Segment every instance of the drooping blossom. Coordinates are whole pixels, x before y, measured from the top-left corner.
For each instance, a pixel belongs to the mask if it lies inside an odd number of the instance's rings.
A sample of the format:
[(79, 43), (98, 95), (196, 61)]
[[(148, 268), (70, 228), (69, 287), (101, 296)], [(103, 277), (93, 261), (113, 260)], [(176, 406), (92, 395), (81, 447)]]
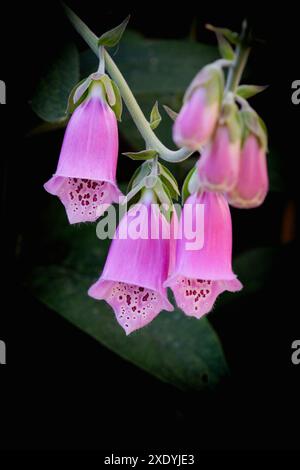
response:
[(59, 197), (65, 207), (70, 224), (79, 222), (94, 221), (103, 213), (107, 205), (117, 201), (121, 194), (116, 183), (116, 172), (118, 153), (118, 129), (115, 114), (107, 103), (101, 83), (94, 82), (91, 86), (88, 96), (74, 111), (68, 124), (65, 134), (57, 169), (54, 175), (44, 186), (48, 192)]
[(128, 212), (121, 220), (111, 245), (103, 271), (98, 281), (91, 286), (88, 293), (92, 298), (103, 299), (113, 308), (118, 322), (128, 334), (148, 324), (163, 310), (173, 311), (173, 307), (168, 300), (166, 290), (163, 284), (167, 277), (169, 264), (169, 224), (161, 214), (157, 205), (153, 203), (152, 191), (146, 192), (141, 203), (131, 207)]
[[(180, 233), (176, 245), (176, 263), (173, 271), (164, 285), (171, 288), (174, 294), (177, 304), (187, 315), (199, 318), (211, 310), (218, 295), (227, 290), (233, 292), (240, 290), (242, 285), (233, 272), (231, 263), (232, 249), (232, 231), (230, 211), (225, 197), (220, 193), (206, 192), (195, 193), (188, 198), (184, 206), (179, 225)], [(189, 226), (185, 221), (188, 217), (192, 219), (192, 224), (195, 225), (195, 218), (197, 214), (196, 208), (198, 204), (204, 204), (203, 246), (198, 249), (188, 249), (191, 245), (191, 240), (187, 231)]]
[(216, 129), (215, 133), (210, 141), (204, 148), (198, 163), (198, 175), (203, 187), (210, 190), (225, 192), (230, 191), (236, 184), (238, 176), (240, 159), (241, 131), (237, 117), (236, 106), (234, 105), (230, 116), (225, 120), (221, 120)]
[(222, 92), (222, 72), (218, 67), (208, 66), (201, 70), (195, 78), (188, 89), (184, 99), (184, 103), (176, 119), (173, 129), (173, 138), (175, 143), (180, 147), (186, 147), (192, 150), (198, 150), (209, 139), (213, 132), (218, 119), (220, 108), (220, 104)]
[(266, 157), (266, 151), (256, 135), (250, 133), (246, 138), (242, 149), (237, 182), (232, 191), (227, 194), (227, 199), (232, 206), (239, 208), (253, 208), (262, 204), (267, 194), (269, 185), (268, 180), (268, 175)]

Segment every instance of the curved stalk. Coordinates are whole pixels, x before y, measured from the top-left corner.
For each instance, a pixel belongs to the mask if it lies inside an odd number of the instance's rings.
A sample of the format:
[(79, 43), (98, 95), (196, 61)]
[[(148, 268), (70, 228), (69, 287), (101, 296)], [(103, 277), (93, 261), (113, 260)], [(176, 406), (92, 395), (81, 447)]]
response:
[[(160, 140), (152, 130), (148, 121), (142, 111), (125, 79), (115, 63), (107, 51), (105, 50), (104, 56), (106, 68), (111, 77), (116, 83), (119, 88), (120, 92), (128, 110), (135, 124), (145, 141), (146, 147), (157, 151), (161, 159), (171, 162), (180, 162), (188, 158), (193, 153), (189, 149), (183, 148), (175, 151), (167, 148)], [(98, 57), (99, 57), (99, 53), (98, 38), (86, 25), (71, 9), (64, 5), (64, 8), (69, 19), (76, 30)]]

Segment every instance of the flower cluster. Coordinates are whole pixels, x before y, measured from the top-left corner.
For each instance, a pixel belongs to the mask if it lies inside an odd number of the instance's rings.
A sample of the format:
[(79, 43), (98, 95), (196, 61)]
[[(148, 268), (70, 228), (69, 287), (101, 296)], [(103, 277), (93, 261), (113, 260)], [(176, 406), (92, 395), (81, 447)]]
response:
[[(177, 305), (186, 315), (199, 318), (211, 311), (218, 295), (225, 291), (235, 292), (243, 287), (232, 270), (232, 229), (229, 205), (240, 208), (249, 208), (259, 206), (266, 197), (268, 186), (266, 159), (267, 142), (265, 129), (261, 120), (245, 99), (225, 84), (222, 60), (206, 66), (197, 75), (187, 90), (182, 108), (176, 118), (173, 129), (174, 140), (181, 149), (177, 152), (168, 151), (154, 135), (152, 129), (158, 125), (161, 117), (155, 107), (149, 124), (137, 121), (140, 110), (132, 95), (126, 103), (146, 142), (147, 150), (128, 156), (145, 161), (132, 177), (128, 195), (124, 198), (116, 183), (116, 174), (118, 154), (118, 136), (117, 119), (121, 119), (122, 105), (122, 90), (128, 98), (128, 87), (123, 77), (113, 69), (115, 82), (105, 74), (103, 48), (100, 42), (100, 62), (98, 71), (79, 84), (70, 95), (70, 116), (56, 172), (45, 185), (46, 191), (59, 197), (65, 208), (70, 223), (91, 222), (99, 218), (113, 202), (131, 202), (131, 206), (122, 218), (116, 231), (101, 276), (90, 288), (88, 293), (92, 298), (105, 300), (114, 310), (117, 320), (127, 334), (148, 324), (163, 310), (172, 311), (173, 307), (167, 297), (167, 288), (172, 289)], [(178, 198), (179, 191), (174, 175), (160, 162), (164, 157), (164, 148), (167, 154), (180, 159), (187, 158), (195, 151), (202, 152), (199, 160), (187, 177), (183, 187), (183, 208), (179, 217), (174, 209), (173, 200)], [(190, 233), (197, 237), (201, 231), (202, 243), (193, 245)], [(226, 64), (234, 68), (236, 62), (232, 61)], [(108, 41), (107, 33), (99, 38)], [(203, 209), (200, 220), (199, 207)]]
[(232, 206), (240, 208), (253, 208), (259, 206), (265, 199), (268, 189), (268, 179), (266, 159), (267, 146), (265, 129), (262, 121), (246, 100), (240, 98), (241, 108), (239, 109), (235, 101), (234, 93), (224, 91), (223, 85), (224, 81), (222, 67), (213, 64), (202, 69), (195, 78), (187, 91), (184, 104), (175, 122), (173, 136), (176, 143), (180, 146), (185, 146), (193, 150), (199, 150), (203, 147), (202, 153), (197, 166), (199, 180), (202, 188), (205, 189), (224, 193), (228, 201)]

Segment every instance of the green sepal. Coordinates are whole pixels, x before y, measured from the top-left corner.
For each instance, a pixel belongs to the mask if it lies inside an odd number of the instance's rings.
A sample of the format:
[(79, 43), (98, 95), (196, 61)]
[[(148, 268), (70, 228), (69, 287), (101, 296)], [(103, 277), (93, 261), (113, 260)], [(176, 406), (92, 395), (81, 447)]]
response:
[(128, 193), (132, 188), (138, 184), (146, 177), (150, 174), (151, 170), (151, 164), (148, 163), (150, 162), (144, 162), (142, 165), (137, 168), (131, 177), (131, 178), (128, 184), (126, 193)]
[(178, 115), (179, 114), (166, 105), (163, 105), (163, 107), (170, 118), (174, 121), (175, 121)]
[(240, 117), (238, 107), (234, 102), (232, 102), (223, 104), (222, 113), (219, 121), (220, 125), (225, 125), (228, 129), (230, 142), (234, 143), (241, 140), (242, 134), (242, 130)]
[(114, 88), (112, 84), (112, 80), (105, 74), (103, 74), (99, 80), (102, 83), (105, 90), (106, 95), (108, 103), (111, 107), (115, 106), (116, 102), (116, 98)]
[(184, 204), (186, 200), (190, 195), (189, 188), (188, 190), (189, 183), (192, 177), (196, 170), (196, 166), (195, 166), (191, 168), (191, 169), (188, 173), (184, 181), (182, 188), (181, 194), (182, 204)]
[(71, 115), (75, 110), (86, 98), (88, 94), (89, 88), (89, 86), (86, 90), (76, 102), (74, 102), (74, 96), (78, 87), (88, 80), (88, 78), (85, 78), (73, 87), (69, 96), (67, 105), (66, 112), (67, 115)]
[(244, 127), (244, 141), (247, 136), (251, 133), (255, 135), (259, 141), (263, 149), (266, 151), (268, 150), (268, 139), (267, 130), (266, 126), (264, 122), (253, 109), (249, 106), (248, 108), (240, 111), (240, 114), (243, 121)]
[(151, 111), (150, 118), (150, 126), (152, 130), (153, 130), (158, 127), (162, 119), (162, 118), (159, 112), (158, 106), (158, 102), (156, 101)]
[(207, 29), (223, 36), (232, 44), (236, 45), (240, 43), (239, 34), (235, 32), (234, 32), (227, 28), (224, 28), (216, 27), (210, 24), (207, 24), (206, 27)]
[(251, 98), (259, 93), (263, 92), (264, 90), (268, 88), (268, 86), (248, 85), (241, 85), (237, 88), (236, 95), (237, 95), (245, 99)]
[(123, 105), (122, 100), (121, 94), (119, 89), (116, 83), (112, 80), (111, 79), (111, 83), (115, 96), (115, 104), (112, 106), (111, 107), (115, 114), (118, 121), (121, 122), (122, 118)]
[(108, 104), (111, 107), (115, 114), (118, 121), (121, 121), (122, 112), (123, 108), (122, 103), (122, 98), (119, 89), (117, 85), (108, 75), (104, 74), (98, 79), (101, 82), (104, 88)]
[(158, 156), (158, 152), (155, 150), (150, 150), (145, 150), (138, 152), (126, 152), (122, 154), (132, 159), (133, 160), (149, 160), (154, 158)]
[(98, 44), (99, 46), (112, 47), (116, 46), (119, 42), (125, 30), (130, 18), (129, 14), (124, 21), (121, 24), (114, 28), (102, 34), (98, 40)]
[(224, 75), (222, 67), (218, 64), (213, 62), (213, 63), (206, 66), (200, 70), (187, 89), (183, 99), (185, 103), (199, 87), (205, 87), (207, 90), (207, 100), (208, 104), (212, 104), (217, 100), (220, 104), (223, 93), (224, 85)]
[(177, 201), (178, 200), (178, 196), (180, 196), (180, 192), (178, 187), (178, 183), (173, 175), (170, 171), (170, 170), (160, 163), (159, 164), (160, 176), (162, 181), (167, 187), (172, 198), (176, 200)]
[(205, 86), (207, 90), (207, 100), (208, 104), (212, 104), (218, 100), (219, 106), (221, 106), (223, 95), (225, 82), (224, 77), (224, 73), (222, 67), (214, 66), (212, 68), (212, 76)]
[(223, 58), (227, 60), (231, 60), (231, 61), (235, 59), (235, 53), (231, 45), (228, 40), (224, 37), (224, 35), (218, 32), (216, 32), (216, 36), (217, 36), (219, 50), (220, 54)]
[(162, 214), (166, 219), (169, 223), (171, 220), (171, 218), (173, 210), (173, 203), (171, 195), (168, 188), (160, 178), (158, 178), (153, 190), (157, 198), (161, 205), (160, 206), (160, 210)]

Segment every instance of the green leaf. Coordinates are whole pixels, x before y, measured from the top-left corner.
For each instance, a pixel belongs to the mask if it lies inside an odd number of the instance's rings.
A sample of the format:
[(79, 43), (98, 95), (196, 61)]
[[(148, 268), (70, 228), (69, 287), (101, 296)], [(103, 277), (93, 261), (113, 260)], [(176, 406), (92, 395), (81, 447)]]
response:
[(125, 30), (130, 18), (129, 14), (124, 21), (121, 24), (114, 28), (101, 35), (101, 36), (98, 41), (98, 46), (112, 47), (116, 46), (119, 42)]
[(150, 118), (150, 126), (153, 130), (157, 128), (160, 123), (162, 119), (158, 108), (158, 102), (156, 101), (151, 111)]
[(49, 122), (55, 122), (66, 118), (66, 110), (69, 97), (72, 90), (78, 83), (80, 79), (79, 72), (79, 57), (77, 49), (74, 44), (69, 44), (63, 48), (59, 54), (49, 66), (48, 70), (42, 78), (39, 83), (32, 99), (31, 106), (35, 113), (43, 120)]
[[(27, 283), (33, 292), (43, 303), (114, 352), (163, 381), (185, 390), (200, 390), (217, 385), (227, 373), (227, 367), (218, 337), (206, 318), (199, 320), (185, 316), (179, 309), (175, 308), (174, 312), (162, 312), (151, 324), (127, 337), (117, 322), (112, 309), (103, 301), (97, 301), (88, 297), (87, 290), (99, 275), (104, 262), (109, 244), (107, 240), (100, 241), (96, 238), (94, 225), (84, 224), (75, 228), (67, 224), (63, 207), (56, 201), (51, 202), (51, 209), (43, 212), (40, 231), (36, 236), (35, 251), (30, 260), (38, 264), (27, 277)], [(32, 246), (32, 239), (30, 239), (28, 249)]]
[(268, 86), (248, 85), (240, 85), (237, 89), (237, 90), (236, 94), (241, 97), (245, 99), (251, 98), (252, 97), (268, 88)]
[(273, 284), (273, 278), (276, 282), (276, 278), (280, 277), (281, 273), (277, 272), (280, 267), (279, 259), (285, 256), (285, 251), (290, 251), (288, 246), (281, 246), (265, 246), (249, 250), (242, 253), (233, 259), (233, 269), (236, 274), (243, 285), (243, 289), (233, 294), (228, 292), (221, 295), (217, 300), (214, 309), (218, 315), (221, 314), (220, 310), (224, 307), (229, 308), (231, 303), (247, 298), (266, 288), (267, 283)]
[(132, 159), (133, 160), (147, 160), (155, 158), (158, 154), (157, 151), (148, 149), (150, 150), (145, 150), (138, 152), (125, 152), (122, 154)]
[(218, 42), (219, 50), (222, 57), (227, 60), (234, 60), (235, 56), (235, 55), (234, 51), (232, 47), (225, 37), (221, 34), (220, 33), (216, 33)]

